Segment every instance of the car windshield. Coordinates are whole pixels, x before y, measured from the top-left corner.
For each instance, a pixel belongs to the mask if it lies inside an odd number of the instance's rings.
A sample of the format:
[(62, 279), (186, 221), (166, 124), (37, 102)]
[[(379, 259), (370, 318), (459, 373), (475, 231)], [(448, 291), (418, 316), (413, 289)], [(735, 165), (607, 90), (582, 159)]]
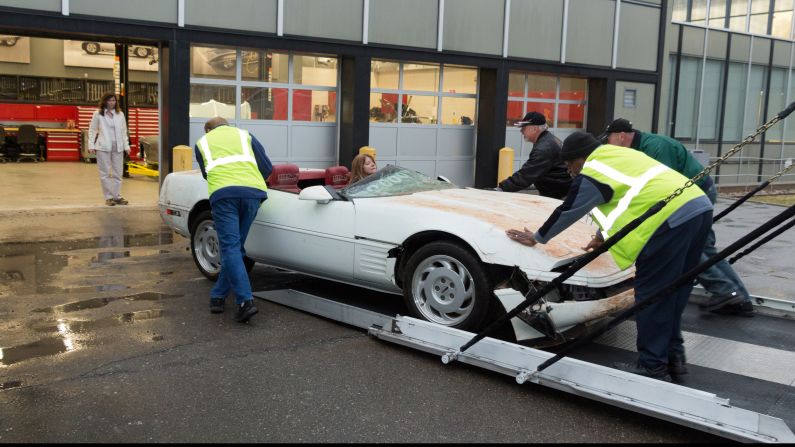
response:
[(431, 178), (419, 172), (392, 165), (387, 166), (373, 174), (341, 190), (340, 194), (349, 199), (360, 198), (385, 197), (411, 194), (417, 192), (458, 188), (458, 186), (448, 182)]

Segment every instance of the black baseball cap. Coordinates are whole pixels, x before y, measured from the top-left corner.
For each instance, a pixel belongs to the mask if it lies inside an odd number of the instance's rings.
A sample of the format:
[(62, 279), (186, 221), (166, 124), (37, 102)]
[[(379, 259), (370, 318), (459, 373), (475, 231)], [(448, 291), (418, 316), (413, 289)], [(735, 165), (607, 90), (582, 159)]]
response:
[(514, 123), (514, 126), (518, 127), (522, 127), (526, 125), (542, 125), (546, 124), (546, 120), (543, 114), (534, 111), (532, 112), (528, 112), (521, 121)]
[(604, 132), (597, 138), (600, 140), (605, 141), (610, 133), (625, 132), (634, 132), (632, 124), (629, 120), (622, 118), (618, 118), (609, 123)]

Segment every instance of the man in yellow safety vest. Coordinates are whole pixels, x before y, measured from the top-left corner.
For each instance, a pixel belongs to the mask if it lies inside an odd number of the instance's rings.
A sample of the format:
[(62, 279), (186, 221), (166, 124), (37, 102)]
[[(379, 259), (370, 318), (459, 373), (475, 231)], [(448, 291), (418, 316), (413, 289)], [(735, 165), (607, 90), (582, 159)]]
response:
[[(569, 194), (538, 231), (510, 229), (506, 233), (509, 238), (528, 246), (545, 243), (591, 211), (602, 231), (585, 249), (593, 249), (650, 208), (654, 204), (668, 197), (689, 179), (642, 153), (611, 145), (603, 145), (590, 134), (578, 131), (565, 138), (560, 155), (574, 179)], [(642, 302), (672, 283), (683, 274), (697, 265), (712, 221), (712, 204), (700, 188), (686, 188), (664, 207), (610, 248), (610, 252), (621, 269), (636, 265), (634, 285), (636, 302)], [(669, 374), (675, 378), (687, 373), (681, 327), (681, 317), (692, 289), (691, 283), (641, 311), (636, 315), (638, 359), (637, 363), (621, 363), (614, 365), (619, 369), (659, 379), (667, 379)]]
[(249, 229), (263, 201), (267, 199), (267, 187), (265, 181), (272, 171), (272, 164), (261, 144), (247, 131), (229, 126), (227, 120), (221, 117), (215, 117), (206, 122), (204, 129), (206, 134), (197, 141), (195, 152), (203, 176), (207, 180), (213, 219), (220, 246), (221, 269), (215, 285), (210, 294), (210, 312), (223, 313), (225, 298), (230, 291), (235, 294), (237, 307), (236, 321), (244, 323), (259, 311), (254, 305), (250, 283), (244, 263), (245, 250), (244, 246)]

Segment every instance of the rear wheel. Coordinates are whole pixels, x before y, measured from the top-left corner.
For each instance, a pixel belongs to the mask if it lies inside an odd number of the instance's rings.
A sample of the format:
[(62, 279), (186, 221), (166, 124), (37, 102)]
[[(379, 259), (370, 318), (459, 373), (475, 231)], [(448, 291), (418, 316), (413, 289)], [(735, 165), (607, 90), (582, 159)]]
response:
[[(198, 268), (203, 275), (212, 281), (216, 281), (220, 272), (221, 266), (221, 256), (220, 245), (210, 210), (204, 210), (199, 213), (191, 229), (191, 251), (193, 259)], [(255, 262), (248, 257), (244, 257), (244, 264), (248, 273), (253, 269)]]
[(477, 257), (461, 246), (452, 242), (443, 241), (429, 243), (413, 253), (407, 262), (403, 280), (403, 289), (404, 300), (411, 314), (416, 317), (446, 326), (469, 330), (479, 328), (489, 311), (489, 305), (493, 294), (486, 270)]

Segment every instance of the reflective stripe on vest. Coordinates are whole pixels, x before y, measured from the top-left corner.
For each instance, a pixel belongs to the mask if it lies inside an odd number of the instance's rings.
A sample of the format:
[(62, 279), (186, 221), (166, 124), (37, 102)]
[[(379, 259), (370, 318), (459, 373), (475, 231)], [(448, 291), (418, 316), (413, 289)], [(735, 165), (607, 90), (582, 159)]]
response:
[(602, 228), (603, 235), (606, 235), (612, 228), (616, 221), (628, 208), (631, 202), (641, 191), (644, 186), (652, 179), (670, 168), (661, 164), (654, 166), (638, 177), (634, 177), (628, 176), (597, 160), (589, 160), (583, 165), (608, 177), (617, 182), (630, 186), (630, 188), (610, 213), (606, 215), (596, 208), (592, 211), (595, 218), (599, 223)]
[(250, 146), (248, 142), (248, 132), (241, 129), (237, 129), (238, 133), (239, 133), (243, 154), (229, 156), (213, 159), (212, 154), (207, 143), (207, 135), (202, 136), (197, 143), (204, 156), (205, 168), (208, 173), (214, 168), (221, 165), (239, 162), (248, 162), (257, 165), (257, 163)]

